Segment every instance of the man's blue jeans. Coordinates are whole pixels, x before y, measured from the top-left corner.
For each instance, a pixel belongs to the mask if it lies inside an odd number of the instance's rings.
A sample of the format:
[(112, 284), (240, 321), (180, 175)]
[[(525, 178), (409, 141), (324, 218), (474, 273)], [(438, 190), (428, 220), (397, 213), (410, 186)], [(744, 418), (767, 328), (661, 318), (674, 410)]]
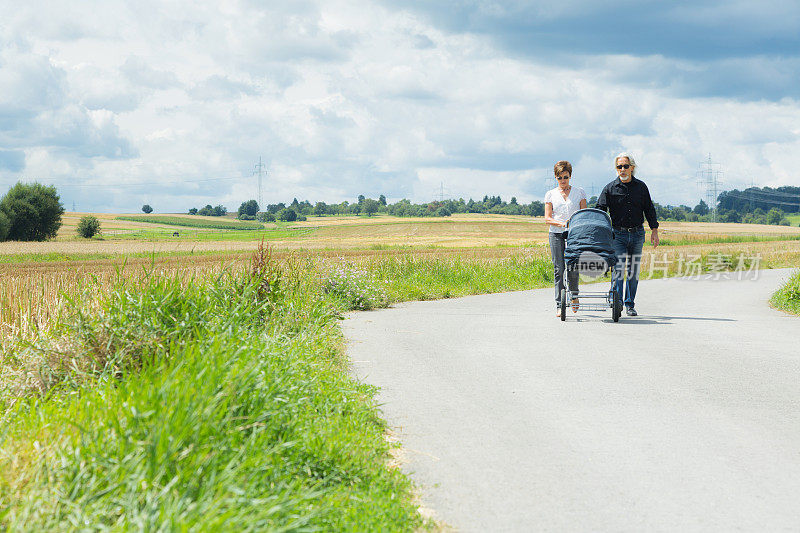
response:
[[(613, 287), (626, 307), (633, 307), (637, 290), (642, 250), (645, 238), (645, 231), (643, 227), (639, 227), (636, 231), (613, 230), (613, 245), (618, 261), (612, 273), (612, 279)], [(625, 280), (625, 289), (623, 294), (623, 284)], [(623, 281), (623, 272), (625, 277)]]

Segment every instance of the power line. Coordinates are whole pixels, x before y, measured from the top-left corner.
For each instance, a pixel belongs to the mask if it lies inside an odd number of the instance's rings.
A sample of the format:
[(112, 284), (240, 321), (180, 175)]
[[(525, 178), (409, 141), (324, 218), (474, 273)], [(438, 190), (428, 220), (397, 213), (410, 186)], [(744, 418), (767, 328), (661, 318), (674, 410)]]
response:
[(729, 191), (725, 191), (726, 196), (744, 200), (747, 200), (751, 201), (751, 209), (753, 199), (757, 202), (773, 204), (785, 205), (796, 206), (800, 207), (800, 202), (787, 202), (778, 200), (753, 198), (747, 194), (743, 194), (741, 193), (737, 194)]

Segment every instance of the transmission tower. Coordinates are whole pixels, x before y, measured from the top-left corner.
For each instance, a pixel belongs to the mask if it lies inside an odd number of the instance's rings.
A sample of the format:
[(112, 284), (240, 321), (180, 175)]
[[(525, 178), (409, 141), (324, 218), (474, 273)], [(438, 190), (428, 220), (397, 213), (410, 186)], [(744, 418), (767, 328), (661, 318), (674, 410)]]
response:
[(260, 155), (258, 164), (256, 164), (253, 174), (258, 176), (258, 187), (257, 200), (259, 207), (259, 211), (264, 209), (263, 203), (262, 192), (262, 181), (263, 177), (266, 173), (265, 165), (262, 161), (262, 157)]
[(718, 189), (722, 179), (723, 173), (721, 164), (712, 162), (710, 152), (707, 159), (699, 164), (699, 168), (697, 172), (697, 178), (700, 185), (705, 187), (705, 192), (706, 202), (710, 210), (712, 217), (712, 222), (716, 222), (717, 208)]

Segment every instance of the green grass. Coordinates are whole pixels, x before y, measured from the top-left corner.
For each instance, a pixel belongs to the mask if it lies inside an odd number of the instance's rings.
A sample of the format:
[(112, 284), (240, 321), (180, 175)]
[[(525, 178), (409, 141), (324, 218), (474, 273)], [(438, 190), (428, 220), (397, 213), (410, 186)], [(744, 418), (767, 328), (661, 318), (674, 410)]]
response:
[(203, 218), (199, 218), (195, 219), (186, 217), (166, 216), (117, 216), (117, 220), (168, 225), (212, 229), (239, 230), (258, 230), (264, 228), (263, 224), (257, 222), (247, 221), (226, 221), (224, 220), (214, 221)]
[(412, 503), (412, 484), (399, 470), (387, 466), (386, 424), (379, 418), (374, 388), (357, 382), (348, 375), (338, 320), (344, 310), (387, 306), (392, 301), (435, 298), (550, 285), (553, 277), (548, 259), (534, 255), (506, 260), (388, 257), (316, 266), (292, 257), (282, 264), (261, 253), (248, 273), (188, 279), (152, 275), (140, 284), (120, 279), (111, 287), (91, 287), (82, 294), (69, 294), (71, 303), (49, 333), (32, 344), (9, 344), (0, 369), (5, 381), (0, 396), (0, 530), (27, 531), (75, 529), (160, 530), (414, 531), (426, 526)]
[(99, 304), (91, 304), (99, 290), (73, 296), (74, 304), (51, 334), (31, 347), (22, 346), (3, 356), (24, 379), (3, 391), (5, 412), (0, 428), (0, 530), (29, 531), (74, 529), (246, 531), (279, 530), (411, 531), (423, 525), (411, 500), (411, 485), (400, 472), (385, 465), (389, 448), (371, 387), (357, 383), (344, 372), (341, 336), (337, 326), (338, 302), (316, 291), (311, 277), (283, 271), (272, 262), (252, 276), (225, 275), (217, 279), (152, 278), (137, 287), (121, 280)]
[[(660, 246), (680, 246), (691, 245), (714, 244), (739, 243), (760, 242), (789, 241), (800, 240), (800, 234), (785, 234), (783, 235), (723, 235), (716, 237), (704, 237), (699, 239), (690, 237), (669, 238), (660, 238)], [(644, 244), (650, 246), (649, 237)]]
[(800, 270), (797, 270), (787, 282), (777, 291), (771, 296), (770, 303), (777, 308), (793, 314), (800, 315)]
[(800, 226), (800, 213), (796, 214), (786, 215), (786, 218), (791, 222), (789, 223), (793, 226)]
[(178, 237), (174, 236), (172, 231), (144, 230), (137, 230), (105, 236), (105, 240), (167, 241), (178, 242), (187, 240), (194, 241), (212, 241), (216, 242), (227, 241), (256, 241), (285, 240), (303, 237), (314, 231), (314, 228), (299, 228), (295, 229), (279, 226), (278, 227), (246, 231), (232, 231), (228, 230), (218, 231), (180, 231)]

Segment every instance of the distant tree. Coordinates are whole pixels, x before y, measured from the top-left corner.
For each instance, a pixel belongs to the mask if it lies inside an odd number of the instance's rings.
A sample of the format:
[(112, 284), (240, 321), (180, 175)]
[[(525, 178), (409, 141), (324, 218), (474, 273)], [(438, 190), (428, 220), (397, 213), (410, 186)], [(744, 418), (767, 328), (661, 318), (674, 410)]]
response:
[(198, 209), (196, 208), (191, 208), (190, 210), (189, 208), (188, 214), (193, 215), (197, 215), (198, 213)]
[(297, 213), (293, 209), (289, 208), (285, 208), (278, 213), (278, 219), (282, 221), (293, 222), (297, 220)]
[(10, 222), (7, 216), (0, 210), (0, 241), (6, 240), (10, 227)]
[(328, 209), (327, 205), (323, 202), (317, 202), (317, 203), (314, 209), (314, 214), (319, 217), (327, 213)]
[(380, 203), (374, 199), (368, 198), (363, 201), (362, 206), (363, 212), (367, 214), (368, 217), (370, 217), (378, 211), (380, 207)]
[(256, 200), (252, 199), (242, 203), (237, 211), (237, 215), (241, 220), (243, 215), (248, 215), (246, 216), (253, 217), (251, 220), (255, 218), (259, 210), (259, 206)]
[(775, 225), (779, 224), (782, 218), (784, 218), (784, 213), (780, 209), (776, 208), (772, 208), (766, 213), (766, 218), (767, 224)]
[(148, 204), (144, 204), (142, 207), (142, 211), (147, 214), (151, 213), (153, 212), (153, 208)]
[(364, 200), (366, 199), (364, 195), (359, 195), (358, 198), (358, 203), (359, 205), (363, 204)]
[(77, 227), (77, 232), (80, 236), (88, 239), (91, 238), (100, 232), (100, 222), (95, 216), (88, 215), (81, 218)]
[(382, 207), (387, 205), (387, 201), (385, 195), (381, 194), (379, 197), (378, 201)]
[(592, 196), (591, 196), (587, 203), (587, 207), (596, 207), (598, 198), (598, 196), (594, 195)]
[(213, 208), (213, 216), (223, 216), (227, 215), (227, 208), (221, 205), (218, 205)]
[(45, 186), (38, 183), (26, 184), (19, 182), (9, 190), (0, 203), (0, 210), (8, 221), (7, 239), (21, 241), (41, 241), (54, 238), (62, 224), (61, 219), (64, 209), (56, 190), (54, 186)]
[(262, 222), (275, 222), (276, 219), (274, 214), (270, 212), (263, 212), (265, 213), (260, 213), (256, 216), (258, 216), (258, 220)]
[(692, 211), (696, 214), (700, 216), (703, 216), (708, 214), (709, 212), (709, 208), (707, 204), (701, 199), (699, 203), (694, 207)]
[(209, 204), (208, 204), (204, 207), (199, 209), (197, 213), (198, 215), (205, 216), (214, 216), (214, 208)]
[(353, 204), (349, 206), (349, 208), (351, 213), (357, 215), (361, 212), (361, 205), (359, 204)]
[(529, 207), (529, 216), (544, 216), (544, 204), (539, 201), (532, 201)]

